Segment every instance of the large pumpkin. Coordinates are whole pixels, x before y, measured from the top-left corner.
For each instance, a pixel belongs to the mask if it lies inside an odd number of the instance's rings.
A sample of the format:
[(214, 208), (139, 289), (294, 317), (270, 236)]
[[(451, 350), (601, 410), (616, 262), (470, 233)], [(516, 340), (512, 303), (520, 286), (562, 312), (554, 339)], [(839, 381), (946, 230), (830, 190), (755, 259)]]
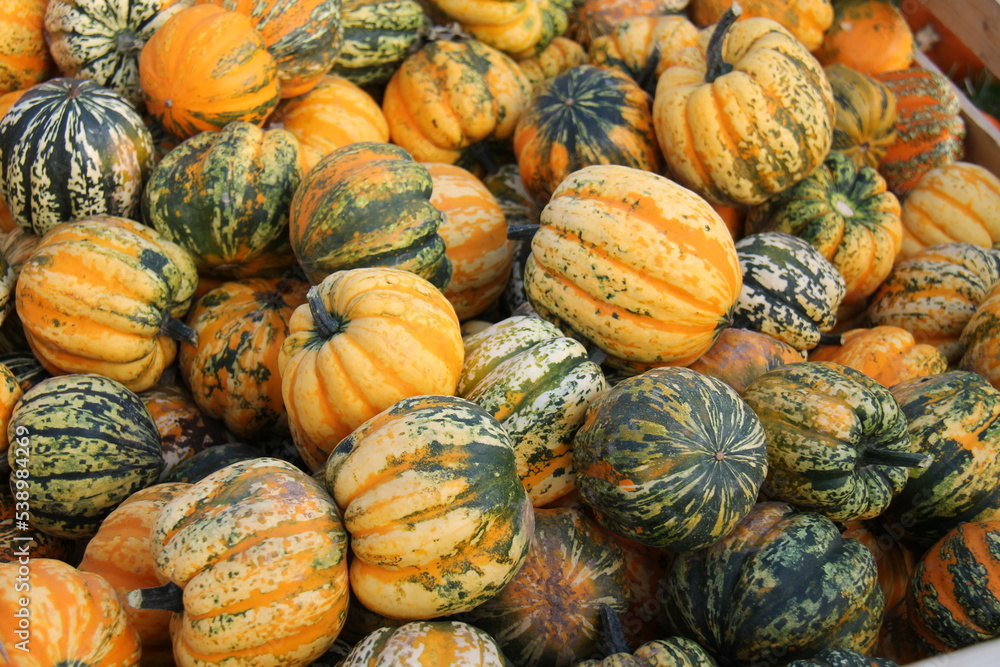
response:
[(428, 27), (430, 22), (421, 0), (342, 0), (342, 17), (343, 34), (340, 51), (329, 74), (345, 78), (360, 86), (382, 85), (388, 81), (400, 63), (408, 56)]
[(700, 357), (729, 323), (743, 281), (733, 240), (721, 218), (701, 197), (661, 176), (629, 167), (596, 164), (571, 173), (556, 189), (542, 213), (540, 226), (533, 238), (524, 276), (526, 293), (534, 309), (546, 319), (558, 319), (609, 354), (633, 362), (689, 363)]

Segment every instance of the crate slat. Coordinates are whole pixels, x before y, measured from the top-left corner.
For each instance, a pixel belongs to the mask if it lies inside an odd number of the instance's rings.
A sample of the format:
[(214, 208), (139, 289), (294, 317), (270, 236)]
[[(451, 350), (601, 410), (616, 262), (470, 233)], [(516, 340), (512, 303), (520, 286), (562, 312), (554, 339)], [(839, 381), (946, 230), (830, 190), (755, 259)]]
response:
[(907, 0), (907, 2), (917, 2), (922, 4), (969, 47), (983, 62), (994, 75), (1000, 76), (1000, 34), (1000, 0)]

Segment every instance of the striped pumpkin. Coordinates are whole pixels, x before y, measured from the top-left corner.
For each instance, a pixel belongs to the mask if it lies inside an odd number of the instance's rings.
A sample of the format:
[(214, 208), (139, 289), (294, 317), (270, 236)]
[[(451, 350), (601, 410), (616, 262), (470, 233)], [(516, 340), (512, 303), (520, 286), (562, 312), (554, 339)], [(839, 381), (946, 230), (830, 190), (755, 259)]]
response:
[(532, 307), (545, 319), (560, 321), (612, 356), (639, 363), (664, 362), (683, 364), (694, 361), (711, 346), (721, 330), (729, 325), (743, 279), (731, 234), (717, 213), (700, 197), (657, 174), (625, 166), (597, 165), (577, 170), (561, 183), (542, 212), (540, 226), (533, 238), (524, 276), (526, 292)]
[(461, 665), (465, 667), (504, 667), (509, 664), (493, 638), (476, 627), (460, 621), (421, 621), (408, 622), (399, 627), (385, 627), (377, 629), (357, 643), (347, 656), (337, 663), (338, 667), (368, 667), (372, 665), (406, 665), (410, 667), (439, 667), (445, 665)]
[(425, 620), (471, 610), (499, 592), (513, 577), (527, 557), (534, 523), (533, 507), (517, 473), (512, 442), (503, 427), (484, 409), (467, 400), (451, 396), (428, 395), (402, 399), (361, 425), (335, 447), (325, 465), (326, 484), (344, 515), (353, 555), (350, 576), (352, 592), (367, 609), (395, 618)]
[[(33, 558), (49, 558), (71, 563), (76, 563), (77, 544), (75, 540), (50, 535), (36, 529), (29, 524), (26, 529), (24, 522), (29, 518), (28, 510), (31, 502), (28, 490), (17, 490), (16, 477), (13, 485), (5, 484), (0, 485), (0, 563), (16, 563), (23, 554)], [(4, 470), (5, 476), (10, 474), (6, 451), (0, 457), (0, 470)], [(18, 456), (30, 455), (30, 440), (21, 440), (26, 446), (22, 446)], [(18, 448), (17, 439), (25, 436), (14, 433), (14, 446)]]
[(658, 76), (670, 65), (675, 54), (684, 48), (697, 46), (699, 30), (684, 14), (670, 15), (640, 16), (626, 19), (617, 25), (611, 33), (597, 38), (591, 43), (588, 55), (590, 64), (600, 67), (610, 67), (629, 75), (644, 90), (653, 94)]
[[(7, 427), (16, 404), (23, 394), (18, 377), (5, 365), (0, 362), (0, 458), (6, 459), (7, 451), (10, 445), (10, 440)], [(4, 464), (0, 463), (0, 469), (4, 468)]]
[(840, 339), (826, 334), (835, 326), (837, 310), (846, 292), (846, 284), (839, 270), (807, 241), (783, 232), (759, 232), (740, 239), (735, 245), (743, 272), (743, 284), (734, 312), (733, 326), (749, 329), (774, 336), (801, 351), (810, 349), (823, 342), (836, 342)]
[(573, 40), (562, 36), (556, 36), (548, 46), (535, 56), (523, 59), (517, 60), (518, 65), (533, 87), (538, 85), (545, 80), (553, 77), (577, 65), (585, 64), (588, 60), (588, 55), (581, 45)]
[(617, 534), (650, 546), (680, 551), (704, 548), (721, 540), (751, 509), (767, 471), (765, 437), (759, 419), (728, 384), (682, 367), (663, 367), (626, 379), (595, 399), (574, 438), (573, 455), (581, 497), (594, 511), (600, 523)]
[(342, 18), (343, 34), (341, 48), (329, 73), (333, 75), (343, 77), (360, 86), (380, 85), (386, 83), (400, 63), (405, 59), (429, 25), (430, 21), (419, 0), (342, 0)]
[(9, 93), (27, 88), (50, 77), (56, 69), (45, 40), (44, 31), (44, 18), (48, 0), (7, 0), (0, 9), (0, 94)]
[(12, 414), (8, 429), (10, 433), (27, 433), (30, 438), (30, 456), (17, 456), (17, 447), (9, 449), (9, 460), (16, 476), (24, 469), (31, 498), (30, 517), (33, 525), (44, 532), (60, 537), (79, 538), (93, 536), (106, 516), (122, 501), (134, 492), (156, 482), (163, 465), (159, 434), (151, 416), (139, 397), (116, 381), (94, 374), (72, 374), (44, 380), (26, 392)]
[(240, 443), (227, 442), (208, 447), (198, 452), (174, 466), (162, 479), (162, 483), (197, 483), (211, 474), (234, 463), (262, 458), (266, 455), (260, 448)]
[(53, 60), (64, 76), (91, 80), (119, 93), (137, 107), (143, 103), (143, 96), (139, 81), (139, 54), (153, 33), (178, 11), (194, 4), (196, 0), (128, 0), (121, 2), (66, 0), (48, 0), (45, 15), (45, 31), (47, 43)]
[(975, 372), (987, 379), (994, 387), (1000, 389), (1000, 326), (1000, 281), (987, 292), (963, 330), (958, 342), (964, 351), (962, 357), (959, 361), (958, 368)]
[(159, 478), (161, 482), (169, 476), (178, 465), (204, 450), (230, 441), (231, 437), (226, 431), (222, 422), (206, 415), (201, 411), (188, 390), (180, 386), (156, 385), (138, 394), (153, 419), (159, 433), (164, 464)]
[(572, 0), (529, 0), (501, 5), (480, 0), (430, 0), (430, 4), (447, 18), (457, 21), (463, 31), (486, 44), (510, 55), (516, 59), (523, 59), (536, 55), (549, 45), (554, 38), (566, 32), (569, 20), (568, 14), (574, 9)]
[(713, 346), (695, 362), (688, 365), (690, 369), (723, 381), (733, 388), (737, 393), (742, 394), (746, 387), (759, 376), (782, 365), (804, 361), (804, 354), (776, 337), (746, 329), (731, 327), (722, 331)]
[(655, 16), (682, 13), (689, 4), (689, 0), (581, 0), (576, 5), (567, 34), (587, 49), (597, 37), (611, 33), (620, 22), (629, 18), (639, 16)]
[(861, 541), (871, 552), (876, 561), (879, 585), (882, 589), (885, 600), (886, 619), (899, 608), (903, 606), (907, 592), (919, 555), (901, 543), (889, 526), (884, 526), (877, 520), (844, 522), (843, 536)]
[(19, 98), (0, 122), (0, 192), (17, 224), (39, 236), (59, 223), (93, 215), (131, 216), (138, 208), (143, 185), (154, 164), (154, 150), (152, 136), (134, 107), (119, 94), (87, 79), (54, 78), (33, 87)]
[(547, 203), (556, 187), (572, 172), (590, 165), (620, 165), (652, 172), (659, 172), (661, 160), (653, 127), (649, 96), (626, 74), (618, 70), (587, 65), (579, 65), (539, 84), (518, 121), (513, 137), (513, 146), (523, 183), (528, 193), (541, 204)]
[(897, 108), (895, 94), (875, 78), (844, 65), (837, 63), (824, 68), (833, 90), (836, 107), (832, 149), (849, 156), (858, 168), (865, 166), (876, 168), (890, 145), (895, 141), (896, 135)]

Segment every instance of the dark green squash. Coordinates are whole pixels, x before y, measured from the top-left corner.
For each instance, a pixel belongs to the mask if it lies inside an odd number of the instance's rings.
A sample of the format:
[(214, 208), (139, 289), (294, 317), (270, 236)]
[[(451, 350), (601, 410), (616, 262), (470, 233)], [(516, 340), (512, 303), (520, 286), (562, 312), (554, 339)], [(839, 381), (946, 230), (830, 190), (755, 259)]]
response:
[(341, 47), (330, 73), (343, 77), (360, 86), (384, 84), (418, 41), (430, 22), (419, 0), (343, 0), (341, 22), (343, 29)]
[(199, 481), (214, 472), (236, 462), (265, 457), (265, 452), (258, 448), (241, 443), (230, 442), (209, 447), (198, 452), (174, 466), (167, 475), (163, 478), (162, 482), (175, 482), (194, 483)]

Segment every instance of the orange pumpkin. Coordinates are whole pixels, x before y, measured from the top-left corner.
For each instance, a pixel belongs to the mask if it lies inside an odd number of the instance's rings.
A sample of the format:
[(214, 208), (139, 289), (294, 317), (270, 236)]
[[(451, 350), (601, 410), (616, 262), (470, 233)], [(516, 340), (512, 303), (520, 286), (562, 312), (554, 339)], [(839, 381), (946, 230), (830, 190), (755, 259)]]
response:
[[(761, 17), (772, 19), (784, 26), (812, 52), (821, 45), (824, 35), (834, 22), (834, 7), (830, 0), (740, 0), (744, 18)], [(689, 11), (694, 22), (699, 26), (704, 27), (717, 23), (725, 11), (732, 4), (732, 0), (693, 0), (689, 6)]]
[(568, 35), (587, 49), (597, 37), (609, 34), (622, 21), (631, 17), (656, 16), (680, 12), (688, 5), (688, 0), (580, 0), (576, 5), (568, 31)]
[(518, 66), (526, 76), (532, 86), (536, 86), (543, 81), (556, 75), (574, 66), (585, 63), (588, 57), (586, 52), (580, 44), (567, 37), (560, 36), (553, 39), (545, 49), (535, 56), (517, 61)]
[(0, 363), (0, 457), (5, 457), (10, 443), (7, 427), (15, 405), (23, 393), (21, 386), (17, 378), (6, 365)]
[(899, 605), (904, 602), (909, 584), (913, 574), (919, 555), (902, 544), (898, 538), (893, 536), (890, 526), (883, 526), (876, 520), (867, 521), (853, 520), (844, 523), (843, 536), (859, 540), (867, 547), (874, 557), (876, 562), (878, 581), (885, 598), (885, 606), (887, 617)]
[(154, 421), (160, 435), (164, 464), (159, 480), (165, 479), (179, 463), (212, 446), (228, 442), (232, 439), (221, 422), (206, 415), (201, 411), (188, 390), (180, 386), (168, 386), (159, 384), (138, 394)]
[(683, 15), (639, 16), (626, 19), (617, 25), (611, 33), (596, 38), (592, 43), (588, 54), (591, 64), (601, 67), (612, 67), (630, 75), (644, 90), (653, 90), (658, 77), (672, 62), (673, 55), (681, 49), (697, 45), (699, 32), (696, 26)]
[(889, 387), (905, 380), (946, 372), (948, 365), (947, 359), (937, 347), (924, 343), (917, 343), (910, 332), (895, 326), (879, 326), (871, 328), (858, 328), (844, 332), (842, 345), (822, 345), (814, 349), (809, 356), (810, 361), (831, 361), (848, 366), (864, 373), (884, 386)]
[(5, 0), (0, 7), (0, 94), (26, 88), (50, 77), (56, 69), (45, 40), (44, 22), (47, 0)]
[(819, 60), (824, 66), (840, 63), (860, 72), (871, 75), (908, 68), (913, 63), (914, 41), (913, 34), (902, 13), (890, 0), (840, 0), (834, 4), (834, 12), (832, 24), (824, 34), (820, 44), (812, 49)]
[(991, 287), (962, 331), (959, 341), (960, 346), (964, 349), (963, 355), (958, 365), (960, 369), (973, 371), (984, 377), (995, 387), (1000, 389), (1000, 282)]
[(787, 343), (770, 335), (750, 330), (729, 327), (723, 330), (715, 342), (699, 359), (688, 365), (691, 369), (716, 378), (725, 382), (740, 394), (753, 380), (767, 372), (785, 364), (805, 361), (803, 354)]

